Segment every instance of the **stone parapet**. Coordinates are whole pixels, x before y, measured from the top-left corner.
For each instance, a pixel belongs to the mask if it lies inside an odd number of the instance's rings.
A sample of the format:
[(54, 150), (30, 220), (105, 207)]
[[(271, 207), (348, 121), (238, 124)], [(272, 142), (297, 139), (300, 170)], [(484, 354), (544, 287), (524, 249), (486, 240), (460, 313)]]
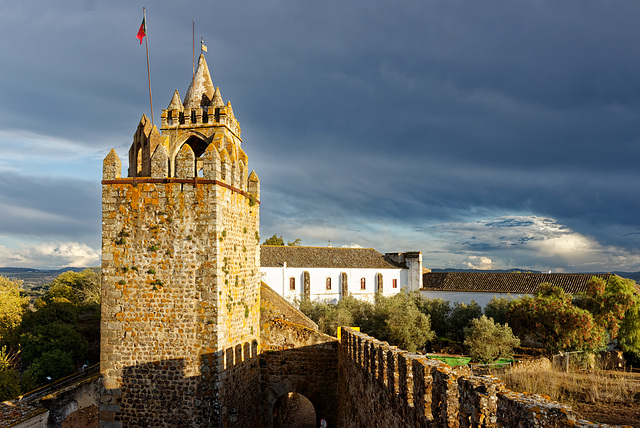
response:
[(456, 370), (441, 362), (404, 351), (362, 333), (343, 327), (339, 349), (339, 373), (340, 393), (339, 426), (348, 428), (374, 426), (457, 427), (600, 427), (605, 426), (578, 419), (570, 407), (539, 395), (519, 393), (508, 390), (500, 380), (491, 376), (470, 376), (467, 371)]

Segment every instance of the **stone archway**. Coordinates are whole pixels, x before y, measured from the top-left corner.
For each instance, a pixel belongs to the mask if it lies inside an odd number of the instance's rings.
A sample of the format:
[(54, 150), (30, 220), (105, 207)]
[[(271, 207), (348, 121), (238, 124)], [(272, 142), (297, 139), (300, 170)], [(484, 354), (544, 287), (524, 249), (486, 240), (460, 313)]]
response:
[(273, 428), (316, 428), (316, 413), (314, 405), (308, 398), (301, 394), (293, 392), (281, 395), (274, 404), (272, 412), (273, 416)]

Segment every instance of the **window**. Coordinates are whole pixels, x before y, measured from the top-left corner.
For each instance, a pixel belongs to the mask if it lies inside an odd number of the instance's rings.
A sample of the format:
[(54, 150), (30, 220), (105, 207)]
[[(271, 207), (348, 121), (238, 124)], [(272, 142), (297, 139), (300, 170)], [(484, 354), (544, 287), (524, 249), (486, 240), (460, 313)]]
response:
[(397, 279), (393, 279), (392, 282), (392, 288), (397, 288)]
[(290, 291), (291, 290), (295, 290), (296, 288), (295, 281), (295, 277), (290, 277), (289, 282)]
[(328, 277), (326, 279), (326, 290), (331, 290), (331, 279), (332, 278)]
[(360, 286), (361, 284), (361, 290), (365, 290), (366, 288), (366, 280), (363, 276), (360, 281), (361, 282)]

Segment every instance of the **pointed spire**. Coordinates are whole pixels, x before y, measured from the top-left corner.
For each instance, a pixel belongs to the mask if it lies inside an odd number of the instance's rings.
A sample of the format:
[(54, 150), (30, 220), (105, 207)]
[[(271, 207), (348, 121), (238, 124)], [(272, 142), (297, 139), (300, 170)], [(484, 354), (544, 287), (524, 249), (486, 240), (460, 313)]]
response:
[(193, 80), (188, 89), (183, 103), (185, 108), (195, 108), (209, 106), (214, 95), (215, 91), (204, 55), (202, 53), (199, 58), (198, 65)]
[(214, 108), (219, 107), (223, 107), (224, 105), (223, 99), (222, 99), (219, 87), (216, 87), (215, 93), (213, 98), (212, 105)]
[(183, 110), (183, 106), (180, 98), (178, 90), (176, 89), (170, 102), (170, 103), (167, 108), (169, 110), (173, 109), (181, 111)]

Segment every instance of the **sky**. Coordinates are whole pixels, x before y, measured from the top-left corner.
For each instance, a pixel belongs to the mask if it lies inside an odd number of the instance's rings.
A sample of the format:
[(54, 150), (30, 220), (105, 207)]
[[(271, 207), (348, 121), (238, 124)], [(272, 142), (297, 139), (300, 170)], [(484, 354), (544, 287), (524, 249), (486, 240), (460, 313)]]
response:
[(157, 122), (176, 88), (184, 97), (192, 74), (192, 25), (195, 18), (195, 40), (205, 39), (207, 64), (225, 102), (230, 101), (242, 129), (243, 147), (261, 182), (261, 236), (282, 235), (286, 241), (300, 238), (303, 245), (372, 247), (381, 252), (421, 251), (425, 268), (525, 269), (560, 272), (640, 271), (640, 2), (588, 0), (322, 0), (152, 1), (24, 0), (0, 5), (0, 266), (47, 268), (99, 265), (101, 234), (101, 194), (102, 160), (113, 147), (126, 165), (127, 152), (142, 114), (150, 115), (145, 46), (135, 38), (146, 6), (154, 116)]

